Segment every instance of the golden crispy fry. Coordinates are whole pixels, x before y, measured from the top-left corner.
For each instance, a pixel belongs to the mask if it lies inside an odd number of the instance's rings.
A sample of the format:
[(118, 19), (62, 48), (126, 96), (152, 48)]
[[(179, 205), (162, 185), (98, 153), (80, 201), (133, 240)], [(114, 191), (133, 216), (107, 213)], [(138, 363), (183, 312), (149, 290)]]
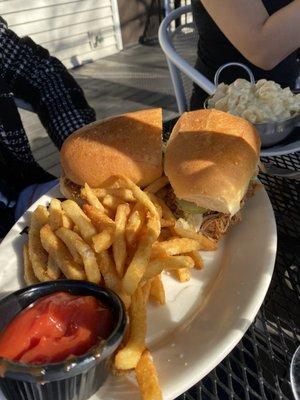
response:
[(57, 236), (66, 244), (68, 248), (72, 248), (79, 253), (83, 261), (85, 271), (88, 281), (95, 283), (99, 283), (101, 279), (101, 275), (99, 269), (96, 259), (95, 254), (89, 245), (76, 233), (66, 228), (61, 228), (56, 231)]
[(36, 209), (32, 214), (31, 218), (31, 222), (29, 232), (29, 240), (28, 245), (29, 251), (29, 255), (33, 270), (35, 275), (39, 281), (46, 281), (51, 280), (47, 273), (47, 266), (48, 256), (42, 245), (40, 237), (40, 231), (43, 226), (48, 223), (49, 214), (45, 206), (40, 205)]
[(92, 241), (93, 243), (94, 249), (97, 253), (101, 253), (102, 251), (106, 250), (113, 244), (115, 236), (115, 230), (105, 230), (101, 232), (92, 237)]
[(85, 213), (92, 222), (99, 232), (106, 229), (115, 229), (115, 222), (108, 216), (94, 207), (88, 204), (83, 204), (83, 209)]
[[(40, 234), (42, 244), (44, 248), (54, 260), (55, 262), (63, 273), (68, 279), (77, 279), (82, 280), (86, 279), (86, 275), (83, 268), (74, 261), (72, 256), (68, 249), (62, 241), (56, 235), (51, 229), (50, 225), (47, 224), (41, 229)], [(62, 229), (67, 229), (65, 228), (59, 228)]]
[(114, 241), (112, 245), (114, 261), (116, 266), (117, 271), (120, 277), (123, 277), (125, 264), (127, 255), (126, 246), (125, 234), (125, 230), (128, 214), (129, 216), (130, 208), (126, 202), (125, 204), (120, 204), (117, 209), (115, 219), (116, 228), (115, 232)]
[[(83, 261), (81, 256), (74, 245), (74, 241), (69, 236), (65, 235), (64, 239), (60, 237), (60, 235), (58, 231), (55, 231), (56, 235), (62, 240), (67, 247), (73, 258), (76, 264), (83, 266)], [(73, 232), (78, 235), (80, 235), (79, 229), (77, 232), (74, 228), (74, 230)], [(68, 229), (68, 230), (70, 229), (66, 228), (64, 229)], [(76, 227), (77, 226), (73, 227), (76, 228)]]
[(81, 234), (84, 239), (88, 241), (91, 240), (92, 236), (96, 235), (97, 234), (97, 230), (96, 229), (93, 225), (90, 220), (85, 214), (79, 206), (79, 205), (72, 200), (67, 200), (63, 202), (62, 203), (62, 207), (66, 214), (71, 218), (74, 223), (78, 227)]
[(174, 271), (174, 274), (180, 282), (186, 282), (186, 281), (190, 280), (191, 276), (191, 270), (186, 268), (182, 268), (184, 269), (179, 269)]
[(99, 188), (93, 189), (93, 191), (97, 197), (102, 198), (103, 198), (108, 194), (121, 199), (125, 202), (131, 202), (135, 201), (135, 197), (134, 197), (132, 192), (130, 189), (124, 188), (120, 187), (122, 188)]
[(107, 207), (112, 210), (115, 211), (119, 205), (124, 203), (124, 201), (120, 198), (113, 196), (109, 194), (107, 194), (103, 199), (102, 201), (104, 206)]
[(150, 298), (156, 301), (162, 305), (164, 305), (166, 302), (165, 297), (165, 293), (163, 283), (160, 275), (158, 275), (152, 280), (151, 285), (150, 294)]
[(122, 181), (119, 176), (111, 176), (104, 182), (100, 185), (100, 188), (111, 189), (127, 188), (126, 187), (126, 182)]
[(81, 196), (83, 200), (85, 200), (91, 205), (97, 209), (103, 212), (105, 212), (105, 210), (102, 204), (95, 194), (93, 190), (91, 189), (87, 183), (86, 182), (84, 186), (81, 190)]
[(74, 228), (74, 224), (72, 220), (64, 213), (62, 218), (63, 222), (63, 225), (62, 226), (69, 229), (73, 229)]
[(149, 213), (147, 217), (148, 218), (146, 228), (142, 234), (139, 242), (138, 243), (136, 252), (131, 262), (128, 267), (123, 279), (123, 286), (126, 292), (132, 295), (135, 291), (145, 272), (146, 268), (149, 263), (152, 247), (153, 243), (155, 242), (159, 235), (160, 231), (160, 223), (158, 215), (154, 215)]
[(194, 262), (192, 258), (186, 255), (184, 256), (169, 256), (155, 259), (151, 261), (148, 265), (146, 269), (142, 281), (147, 280), (153, 278), (158, 275), (164, 270), (170, 270), (186, 268), (194, 268)]
[(156, 200), (160, 206), (162, 210), (162, 218), (167, 221), (173, 221), (174, 223), (176, 222), (176, 218), (175, 217), (170, 209), (164, 201), (164, 200), (157, 196), (156, 195)]
[(59, 268), (52, 257), (50, 255), (48, 258), (47, 269), (47, 273), (52, 280), (56, 280), (60, 278), (61, 272)]
[(138, 287), (132, 297), (132, 301), (129, 310), (129, 314), (130, 328), (128, 338), (126, 343), (124, 347), (116, 354), (115, 361), (116, 368), (126, 370), (131, 369), (136, 367), (141, 356), (145, 348), (146, 324), (146, 304), (145, 299), (142, 288)]
[(91, 205), (87, 204), (83, 205), (83, 209), (86, 214), (91, 220), (93, 224), (97, 229), (100, 232), (91, 238), (96, 252), (99, 253), (109, 248), (112, 244), (114, 239), (115, 233), (115, 229), (116, 225), (114, 221), (109, 217), (105, 214)]
[(161, 221), (161, 227), (173, 227), (175, 224), (175, 220), (167, 220), (162, 218)]
[(126, 228), (126, 239), (128, 244), (132, 246), (137, 242), (138, 238), (138, 236), (144, 224), (146, 217), (146, 215), (144, 207), (142, 204), (137, 202), (134, 206), (128, 220)]
[(170, 182), (166, 176), (163, 176), (159, 178), (146, 187), (144, 190), (145, 191), (149, 193), (155, 193), (161, 189)]
[(50, 203), (49, 210), (49, 224), (52, 230), (54, 231), (59, 228), (63, 226), (63, 216), (64, 214), (62, 209), (60, 200), (56, 199), (52, 199)]
[(28, 246), (24, 244), (23, 249), (24, 269), (24, 278), (26, 285), (32, 285), (38, 283), (39, 281), (36, 277), (33, 270), (31, 262), (29, 256)]
[(117, 293), (123, 301), (125, 305), (126, 309), (128, 309), (130, 305), (131, 301), (131, 296), (127, 295), (122, 287), (122, 283), (117, 273), (115, 265), (112, 258), (108, 252), (109, 251), (105, 251), (96, 255), (97, 259), (98, 265), (103, 276), (105, 286)]
[(135, 370), (136, 376), (142, 396), (142, 400), (162, 400), (163, 398), (161, 390), (159, 384), (157, 372), (151, 355), (149, 351), (145, 350), (142, 355), (137, 365)]
[(146, 305), (148, 301), (149, 300), (151, 287), (152, 283), (152, 279), (150, 279), (146, 281), (141, 284), (141, 285), (143, 292)]
[(119, 176), (121, 177), (117, 177), (120, 181), (125, 183), (127, 187), (128, 188), (132, 190), (133, 194), (137, 200), (138, 201), (142, 203), (145, 207), (145, 208), (149, 210), (153, 215), (158, 216), (157, 211), (154, 205), (149, 198), (149, 196), (144, 192), (135, 184), (129, 179), (124, 176)]
[(190, 256), (193, 260), (195, 264), (195, 268), (198, 269), (202, 269), (204, 265), (203, 260), (199, 252), (200, 251), (193, 251), (189, 253), (188, 252), (187, 256)]
[(156, 209), (158, 214), (159, 214), (160, 219), (162, 219), (162, 209), (158, 201), (156, 196), (152, 193), (147, 193), (147, 194), (154, 205)]
[(171, 256), (172, 255), (176, 255), (184, 253), (187, 253), (195, 250), (199, 250), (201, 246), (199, 242), (199, 241), (193, 239), (185, 238), (174, 238), (164, 241), (155, 243), (153, 246), (152, 253), (151, 257), (159, 256), (164, 253)]
[(207, 238), (206, 236), (201, 233), (197, 233), (191, 230), (185, 229), (181, 227), (177, 224), (175, 224), (175, 225), (172, 229), (175, 234), (184, 238), (189, 238), (198, 241), (200, 245), (200, 250), (213, 251), (217, 249), (217, 245), (216, 242), (211, 239)]

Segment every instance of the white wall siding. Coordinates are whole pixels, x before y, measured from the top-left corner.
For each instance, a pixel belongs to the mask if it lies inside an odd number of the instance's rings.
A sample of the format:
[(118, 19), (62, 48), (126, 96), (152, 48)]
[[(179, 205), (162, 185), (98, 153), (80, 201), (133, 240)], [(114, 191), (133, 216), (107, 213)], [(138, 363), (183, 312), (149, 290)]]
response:
[(122, 49), (122, 42), (120, 32), (118, 9), (116, 6), (117, 0), (25, 0), (0, 0), (0, 14), (8, 23), (9, 27), (21, 36), (28, 35), (35, 41), (49, 50), (51, 54), (56, 56), (69, 68), (80, 65), (86, 62), (90, 62), (100, 58), (117, 52)]

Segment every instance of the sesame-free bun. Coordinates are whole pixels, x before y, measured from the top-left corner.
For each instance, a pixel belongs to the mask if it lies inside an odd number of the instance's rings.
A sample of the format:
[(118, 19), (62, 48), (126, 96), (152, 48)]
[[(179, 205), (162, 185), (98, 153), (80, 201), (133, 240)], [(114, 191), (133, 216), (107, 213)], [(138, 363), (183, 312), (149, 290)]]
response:
[(259, 159), (260, 145), (259, 136), (254, 126), (246, 120), (215, 109), (199, 110), (182, 114), (174, 127), (167, 145), (164, 168), (177, 197), (195, 203), (200, 207), (233, 215), (240, 209), (240, 203), (246, 192), (251, 178), (255, 173)]
[(162, 175), (162, 110), (159, 108), (143, 110), (109, 118), (102, 121), (97, 121), (82, 128), (70, 135), (63, 144), (60, 154), (61, 163), (64, 176), (69, 180), (80, 186), (86, 183), (92, 187), (98, 187), (113, 175), (124, 175), (140, 186), (144, 187)]

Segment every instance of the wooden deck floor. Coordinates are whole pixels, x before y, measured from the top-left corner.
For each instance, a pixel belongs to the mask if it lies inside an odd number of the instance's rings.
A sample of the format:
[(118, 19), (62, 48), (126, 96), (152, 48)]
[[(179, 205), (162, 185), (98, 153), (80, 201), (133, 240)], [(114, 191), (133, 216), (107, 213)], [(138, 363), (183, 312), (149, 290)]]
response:
[[(98, 119), (131, 111), (158, 106), (163, 108), (164, 120), (174, 117), (177, 112), (176, 103), (165, 58), (159, 46), (137, 46), (70, 71), (84, 91), (89, 103), (96, 111)], [(34, 156), (41, 166), (56, 176), (60, 175), (59, 157), (58, 150), (51, 141), (36, 115), (20, 109), (21, 116)]]

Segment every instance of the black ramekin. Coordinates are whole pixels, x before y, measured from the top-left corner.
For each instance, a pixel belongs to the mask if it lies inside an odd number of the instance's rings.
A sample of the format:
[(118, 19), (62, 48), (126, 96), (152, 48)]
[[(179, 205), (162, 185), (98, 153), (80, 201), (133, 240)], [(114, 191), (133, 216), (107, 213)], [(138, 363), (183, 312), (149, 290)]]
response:
[(114, 326), (111, 335), (105, 340), (91, 348), (87, 353), (81, 356), (74, 356), (62, 362), (38, 365), (19, 363), (0, 358), (0, 388), (8, 400), (85, 400), (98, 390), (105, 380), (109, 372), (111, 357), (123, 338), (126, 324), (126, 315), (123, 303), (115, 293), (103, 287), (83, 281), (69, 280), (62, 280), (38, 284), (16, 291), (0, 301), (0, 331), (22, 310), (39, 298), (58, 291), (68, 292), (75, 295), (90, 295), (95, 297), (112, 310)]

